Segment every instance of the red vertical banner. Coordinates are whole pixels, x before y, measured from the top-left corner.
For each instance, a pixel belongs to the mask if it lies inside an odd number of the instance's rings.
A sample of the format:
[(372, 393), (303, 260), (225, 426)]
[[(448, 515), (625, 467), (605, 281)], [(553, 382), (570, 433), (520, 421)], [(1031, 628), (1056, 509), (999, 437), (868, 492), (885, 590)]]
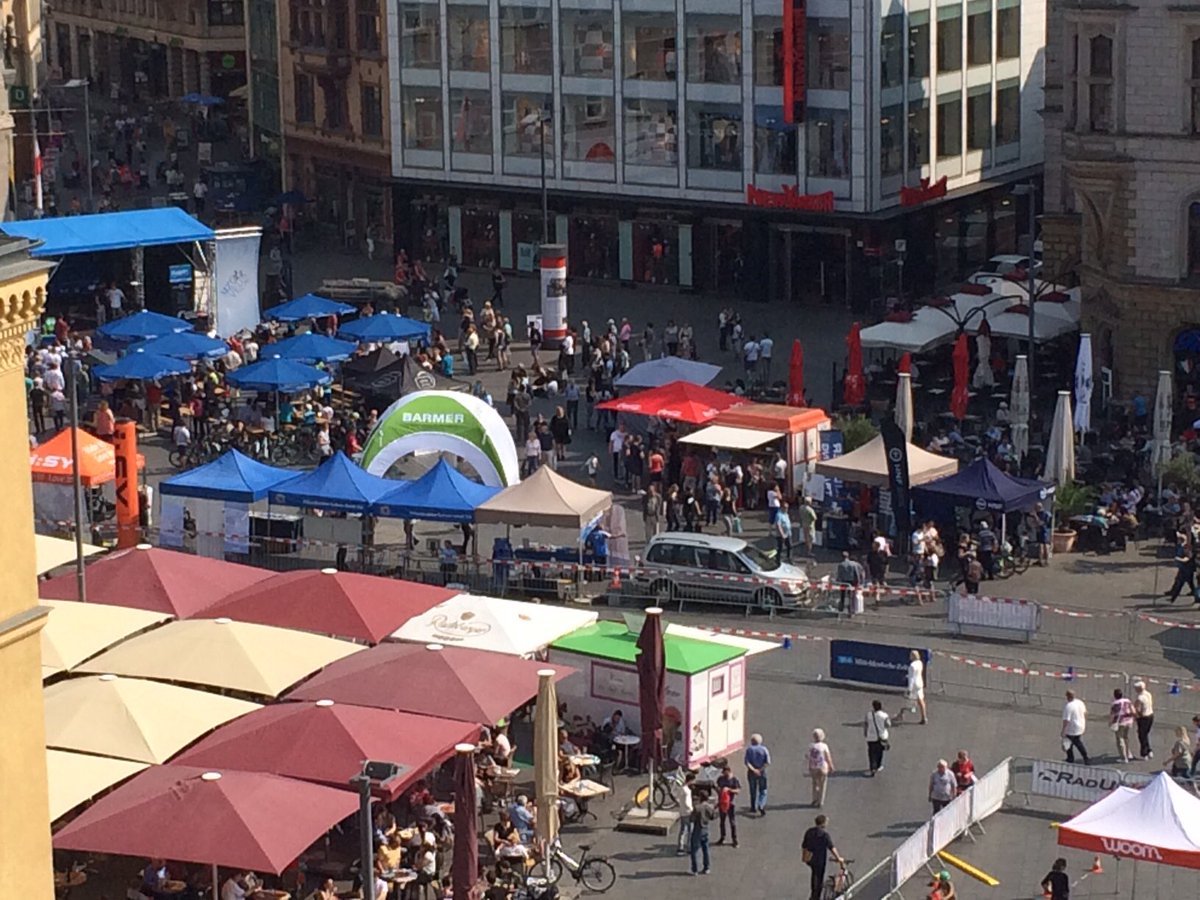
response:
[(124, 419), (117, 422), (114, 433), (116, 516), (118, 528), (118, 548), (128, 548), (136, 546), (140, 541), (140, 515), (137, 479), (137, 424), (132, 420)]
[(807, 29), (806, 0), (783, 0), (783, 105), (784, 121), (791, 124), (802, 124), (805, 119), (806, 95), (806, 49)]

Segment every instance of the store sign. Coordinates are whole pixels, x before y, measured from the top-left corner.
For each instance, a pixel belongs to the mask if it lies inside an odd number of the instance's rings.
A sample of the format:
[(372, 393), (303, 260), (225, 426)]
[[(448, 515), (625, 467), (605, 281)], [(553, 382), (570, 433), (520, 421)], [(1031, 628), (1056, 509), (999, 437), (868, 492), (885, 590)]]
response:
[(799, 194), (798, 185), (784, 185), (781, 191), (771, 191), (758, 188), (751, 184), (746, 187), (746, 201), (748, 205), (764, 208), (774, 208), (800, 210), (816, 212), (832, 212), (834, 208), (834, 193), (829, 191), (818, 194)]
[(943, 197), (947, 194), (948, 176), (943, 176), (933, 183), (927, 178), (921, 179), (918, 187), (901, 187), (899, 197), (901, 206), (912, 206), (919, 205), (930, 200)]
[(806, 93), (807, 0), (783, 0), (783, 103), (784, 121), (790, 124), (805, 122)]
[(1102, 799), (1122, 784), (1122, 773), (1118, 770), (1063, 762), (1057, 763), (1040, 760), (1034, 760), (1032, 770), (1032, 793), (1061, 799), (1092, 802)]

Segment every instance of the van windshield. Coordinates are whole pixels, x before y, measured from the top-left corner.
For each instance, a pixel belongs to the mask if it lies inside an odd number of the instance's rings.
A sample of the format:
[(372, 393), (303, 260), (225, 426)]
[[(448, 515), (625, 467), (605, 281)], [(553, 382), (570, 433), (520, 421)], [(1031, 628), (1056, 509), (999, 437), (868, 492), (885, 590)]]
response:
[(771, 571), (779, 568), (781, 562), (777, 554), (768, 554), (747, 543), (747, 546), (741, 551), (743, 556), (756, 568), (761, 571)]

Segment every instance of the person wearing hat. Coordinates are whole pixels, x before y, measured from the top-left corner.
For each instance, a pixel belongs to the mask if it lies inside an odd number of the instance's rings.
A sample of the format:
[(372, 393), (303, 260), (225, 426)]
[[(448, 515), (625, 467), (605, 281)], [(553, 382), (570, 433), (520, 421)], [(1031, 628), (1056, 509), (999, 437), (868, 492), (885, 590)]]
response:
[(1154, 709), (1153, 698), (1144, 681), (1138, 680), (1133, 683), (1134, 693), (1133, 704), (1136, 717), (1135, 723), (1139, 746), (1139, 754), (1141, 759), (1153, 759), (1153, 753), (1150, 741), (1150, 735), (1154, 720)]
[(941, 870), (937, 874), (929, 886), (931, 887), (930, 900), (954, 900), (956, 893), (948, 870)]

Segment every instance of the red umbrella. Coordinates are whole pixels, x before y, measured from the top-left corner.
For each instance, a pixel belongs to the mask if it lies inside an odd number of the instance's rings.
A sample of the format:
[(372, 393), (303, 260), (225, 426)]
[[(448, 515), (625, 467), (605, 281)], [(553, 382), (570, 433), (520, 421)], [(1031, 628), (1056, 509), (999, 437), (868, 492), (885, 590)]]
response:
[(966, 416), (969, 398), (969, 375), (970, 353), (966, 333), (958, 335), (952, 356), (953, 360), (954, 384), (951, 396), (950, 409), (956, 419), (961, 420)]
[(848, 360), (844, 383), (843, 401), (846, 406), (858, 406), (864, 401), (866, 394), (866, 386), (863, 365), (860, 323), (854, 321), (846, 339), (848, 351)]
[(284, 627), (376, 643), (384, 639), (410, 619), (424, 613), (460, 592), (416, 583), (327, 569), (309, 569), (275, 575), (231, 595), (198, 613), (203, 618), (227, 617), (239, 621)]
[(747, 402), (746, 398), (683, 381), (677, 381), (645, 390), (598, 404), (596, 408), (698, 424), (710, 421), (722, 411)]
[(651, 608), (646, 610), (646, 614), (637, 642), (638, 653), (637, 664), (639, 687), (639, 710), (643, 753), (646, 759), (657, 763), (662, 759), (663, 721), (666, 699), (666, 674), (665, 651), (661, 627), (661, 609)]
[(363, 760), (376, 759), (398, 763), (407, 769), (392, 788), (388, 800), (394, 799), (426, 772), (443, 762), (457, 743), (477, 739), (477, 725), (414, 714), (320, 700), (316, 702), (284, 703), (260, 708), (222, 726), (198, 744), (174, 759), (175, 763), (200, 767), (269, 773), (342, 787), (361, 771)]
[[(108, 554), (87, 566), (87, 601), (166, 613), (185, 618), (237, 591), (270, 577), (270, 571), (154, 547), (144, 544), (131, 549)], [(43, 598), (78, 600), (76, 576), (72, 573), (55, 577), (39, 584), (39, 596)]]
[(789, 364), (789, 383), (786, 404), (790, 406), (801, 407), (805, 406), (804, 377), (804, 359), (803, 348), (799, 339), (794, 339)]
[(454, 808), (453, 823), (455, 836), (451, 870), (454, 900), (468, 900), (472, 889), (478, 879), (478, 845), (476, 805), (476, 784), (473, 752), (475, 747), (467, 743), (457, 746), (454, 777)]
[[(540, 663), (493, 652), (432, 644), (384, 643), (333, 663), (287, 695), (287, 699), (306, 700), (332, 699), (339, 702), (439, 716), (472, 723), (494, 723), (529, 701), (537, 692)], [(558, 666), (558, 680), (575, 670)]]
[(209, 772), (201, 768), (169, 764), (149, 768), (98, 801), (54, 836), (53, 845), (59, 849), (165, 859), (279, 874), (332, 827), (355, 812), (359, 802), (355, 793), (268, 774), (235, 771)]
[(901, 355), (898, 365), (898, 373), (904, 373), (911, 374), (912, 366), (912, 357), (911, 353), (906, 351)]

